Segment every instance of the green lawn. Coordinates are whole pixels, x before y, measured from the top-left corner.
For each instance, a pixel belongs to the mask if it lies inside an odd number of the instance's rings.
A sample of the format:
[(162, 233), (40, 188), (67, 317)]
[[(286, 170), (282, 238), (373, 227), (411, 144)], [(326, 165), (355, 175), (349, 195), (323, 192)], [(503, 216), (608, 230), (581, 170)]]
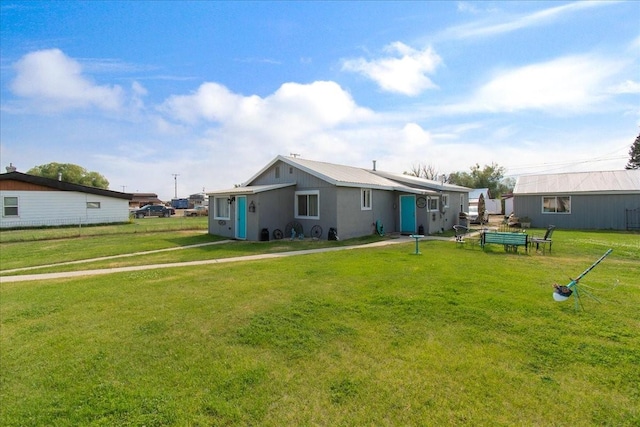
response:
[[(413, 255), (414, 243), (241, 263), (123, 273), (75, 279), (0, 284), (0, 424), (9, 426), (144, 425), (266, 425), (436, 425), (511, 426), (516, 425), (637, 426), (640, 422), (640, 234), (566, 231), (555, 233), (552, 254), (510, 254), (495, 246), (484, 252), (476, 247), (457, 248), (453, 242), (420, 242), (421, 255)], [(611, 247), (615, 251), (583, 279), (602, 303), (583, 298), (584, 310), (575, 311), (573, 300), (558, 304), (551, 298), (553, 282), (567, 283)], [(284, 242), (236, 243), (172, 252), (174, 259), (224, 256), (277, 249)], [(12, 252), (27, 242), (0, 245), (0, 257), (15, 259)], [(157, 233), (146, 236), (150, 247), (166, 247), (167, 238)], [(67, 252), (66, 260), (84, 256), (79, 248)], [(95, 252), (94, 238), (85, 238), (84, 246)], [(37, 263), (23, 250), (24, 265)], [(306, 240), (302, 245), (325, 244)], [(115, 243), (109, 252), (119, 252)]]

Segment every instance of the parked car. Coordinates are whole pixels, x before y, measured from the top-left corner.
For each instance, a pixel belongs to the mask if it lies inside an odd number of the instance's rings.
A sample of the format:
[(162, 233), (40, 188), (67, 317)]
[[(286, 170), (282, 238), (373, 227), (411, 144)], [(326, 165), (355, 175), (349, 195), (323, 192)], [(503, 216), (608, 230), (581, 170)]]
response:
[(192, 209), (188, 209), (184, 211), (184, 216), (208, 216), (208, 207), (204, 206), (198, 206)]
[(165, 206), (161, 205), (146, 205), (134, 211), (133, 214), (136, 218), (141, 218), (154, 216), (161, 217), (165, 217), (167, 218), (171, 216), (171, 209)]
[(478, 212), (478, 207), (476, 206), (469, 206), (469, 210), (466, 214), (466, 217), (469, 222), (470, 223), (474, 223), (487, 222), (488, 220), (488, 215), (486, 211), (484, 213), (484, 217), (480, 219), (480, 216)]

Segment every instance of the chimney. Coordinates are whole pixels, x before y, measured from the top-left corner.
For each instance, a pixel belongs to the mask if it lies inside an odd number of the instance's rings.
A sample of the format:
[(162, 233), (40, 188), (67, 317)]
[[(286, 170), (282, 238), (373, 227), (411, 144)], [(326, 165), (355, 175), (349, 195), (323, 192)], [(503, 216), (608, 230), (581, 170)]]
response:
[(373, 161), (373, 171), (376, 171), (376, 162), (378, 161), (374, 160)]

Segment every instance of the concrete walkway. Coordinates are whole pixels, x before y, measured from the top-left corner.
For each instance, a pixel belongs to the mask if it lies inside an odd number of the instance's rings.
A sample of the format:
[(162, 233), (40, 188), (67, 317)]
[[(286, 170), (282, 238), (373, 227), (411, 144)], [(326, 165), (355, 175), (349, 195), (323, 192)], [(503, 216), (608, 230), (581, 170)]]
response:
[[(189, 267), (206, 265), (279, 258), (318, 253), (377, 247), (403, 243), (414, 243), (415, 239), (408, 236), (398, 236), (400, 237), (373, 243), (358, 245), (313, 249), (266, 254), (261, 254), (226, 258), (170, 263), (100, 269), (66, 272), (18, 275), (12, 276), (0, 276), (0, 284), (5, 283), (66, 278), (72, 278), (85, 276), (137, 271), (182, 267)], [(0, 274), (46, 267), (84, 263), (117, 258), (135, 256), (153, 253), (197, 247), (215, 244), (228, 243), (232, 241), (223, 241), (158, 250), (111, 256), (85, 260), (74, 261), (50, 265), (43, 265), (21, 269), (7, 270), (0, 272)], [(425, 236), (422, 240), (435, 240), (452, 241), (456, 239), (433, 236)]]

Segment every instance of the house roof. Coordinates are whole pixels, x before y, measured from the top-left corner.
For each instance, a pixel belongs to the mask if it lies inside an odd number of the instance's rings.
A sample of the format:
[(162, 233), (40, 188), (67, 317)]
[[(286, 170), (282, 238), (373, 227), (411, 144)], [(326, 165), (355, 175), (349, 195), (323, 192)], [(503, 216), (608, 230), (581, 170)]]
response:
[(255, 194), (267, 191), (269, 191), (296, 185), (296, 183), (285, 183), (283, 184), (264, 185), (248, 186), (241, 186), (223, 190), (218, 190), (211, 192), (206, 193), (211, 196), (236, 195), (242, 195)]
[(401, 182), (410, 185), (437, 191), (443, 191), (443, 190), (455, 192), (469, 192), (470, 188), (447, 183), (443, 183), (439, 181), (422, 178), (404, 174), (381, 171), (371, 171), (371, 173), (390, 179), (397, 182)]
[(72, 191), (122, 199), (132, 200), (134, 194), (120, 192), (104, 189), (76, 184), (38, 176), (23, 173), (14, 171), (6, 173), (0, 174), (0, 181), (17, 181), (52, 188), (61, 191)]
[(586, 194), (640, 194), (640, 170), (619, 170), (615, 171), (600, 171), (519, 176), (512, 194), (516, 195), (543, 194), (573, 194), (577, 193)]
[(395, 190), (418, 194), (437, 194), (431, 191), (406, 185), (379, 175), (368, 169), (323, 162), (291, 157), (282, 156), (278, 156), (246, 182), (243, 186), (238, 188), (251, 186), (251, 183), (272, 166), (279, 161), (304, 171), (314, 176), (335, 186), (367, 188), (389, 190)]

